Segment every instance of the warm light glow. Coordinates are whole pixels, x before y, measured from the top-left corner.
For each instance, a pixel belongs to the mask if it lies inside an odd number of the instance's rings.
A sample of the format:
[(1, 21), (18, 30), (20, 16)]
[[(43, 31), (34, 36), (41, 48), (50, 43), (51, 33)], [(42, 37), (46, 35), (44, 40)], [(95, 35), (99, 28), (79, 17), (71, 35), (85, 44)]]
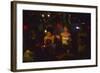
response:
[(44, 32), (47, 33), (47, 32), (46, 28)]

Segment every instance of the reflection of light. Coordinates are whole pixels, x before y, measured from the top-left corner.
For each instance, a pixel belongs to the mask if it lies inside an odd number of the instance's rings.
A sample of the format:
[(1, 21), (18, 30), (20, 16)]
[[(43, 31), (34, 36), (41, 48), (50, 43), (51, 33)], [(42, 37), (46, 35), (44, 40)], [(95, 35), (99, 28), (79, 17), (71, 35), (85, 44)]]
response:
[(46, 28), (44, 32), (47, 33), (47, 32)]
[(50, 14), (46, 15), (49, 17), (50, 17)]
[(85, 24), (85, 22), (80, 23), (83, 24)]
[(45, 15), (43, 14), (40, 16), (45, 17)]
[(80, 29), (80, 27), (78, 26), (76, 26), (76, 29)]

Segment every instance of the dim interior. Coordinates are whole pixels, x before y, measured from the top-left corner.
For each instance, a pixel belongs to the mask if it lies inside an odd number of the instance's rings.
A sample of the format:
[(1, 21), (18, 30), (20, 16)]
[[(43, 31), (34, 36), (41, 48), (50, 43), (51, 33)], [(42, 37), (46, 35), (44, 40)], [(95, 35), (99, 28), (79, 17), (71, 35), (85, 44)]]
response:
[(73, 60), (86, 59), (90, 59), (91, 57), (91, 14), (89, 13), (83, 13), (65, 12), (61, 12), (43, 11), (25, 10), (23, 10), (23, 62), (31, 62), (48, 61), (52, 61), (69, 60)]

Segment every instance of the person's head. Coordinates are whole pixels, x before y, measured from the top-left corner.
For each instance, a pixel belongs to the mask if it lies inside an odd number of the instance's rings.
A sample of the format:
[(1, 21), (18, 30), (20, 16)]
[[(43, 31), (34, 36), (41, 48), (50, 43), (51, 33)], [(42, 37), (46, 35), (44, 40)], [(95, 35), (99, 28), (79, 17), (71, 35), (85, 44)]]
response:
[(27, 48), (26, 53), (30, 53), (30, 50), (28, 49)]
[(68, 29), (65, 25), (64, 27), (64, 31), (68, 31)]
[(51, 32), (47, 32), (47, 36), (51, 36), (53, 34)]

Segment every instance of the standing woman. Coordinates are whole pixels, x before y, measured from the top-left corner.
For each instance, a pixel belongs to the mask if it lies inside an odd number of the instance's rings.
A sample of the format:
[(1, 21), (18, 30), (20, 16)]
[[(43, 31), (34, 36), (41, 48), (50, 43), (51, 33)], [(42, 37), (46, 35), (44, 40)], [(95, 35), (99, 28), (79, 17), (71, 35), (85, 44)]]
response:
[(65, 26), (64, 25), (63, 32), (62, 31), (60, 35), (61, 35), (62, 50), (64, 52), (62, 53), (61, 58), (66, 59), (70, 58), (68, 57), (70, 54), (70, 46), (71, 38), (71, 34), (69, 32), (68, 28)]

